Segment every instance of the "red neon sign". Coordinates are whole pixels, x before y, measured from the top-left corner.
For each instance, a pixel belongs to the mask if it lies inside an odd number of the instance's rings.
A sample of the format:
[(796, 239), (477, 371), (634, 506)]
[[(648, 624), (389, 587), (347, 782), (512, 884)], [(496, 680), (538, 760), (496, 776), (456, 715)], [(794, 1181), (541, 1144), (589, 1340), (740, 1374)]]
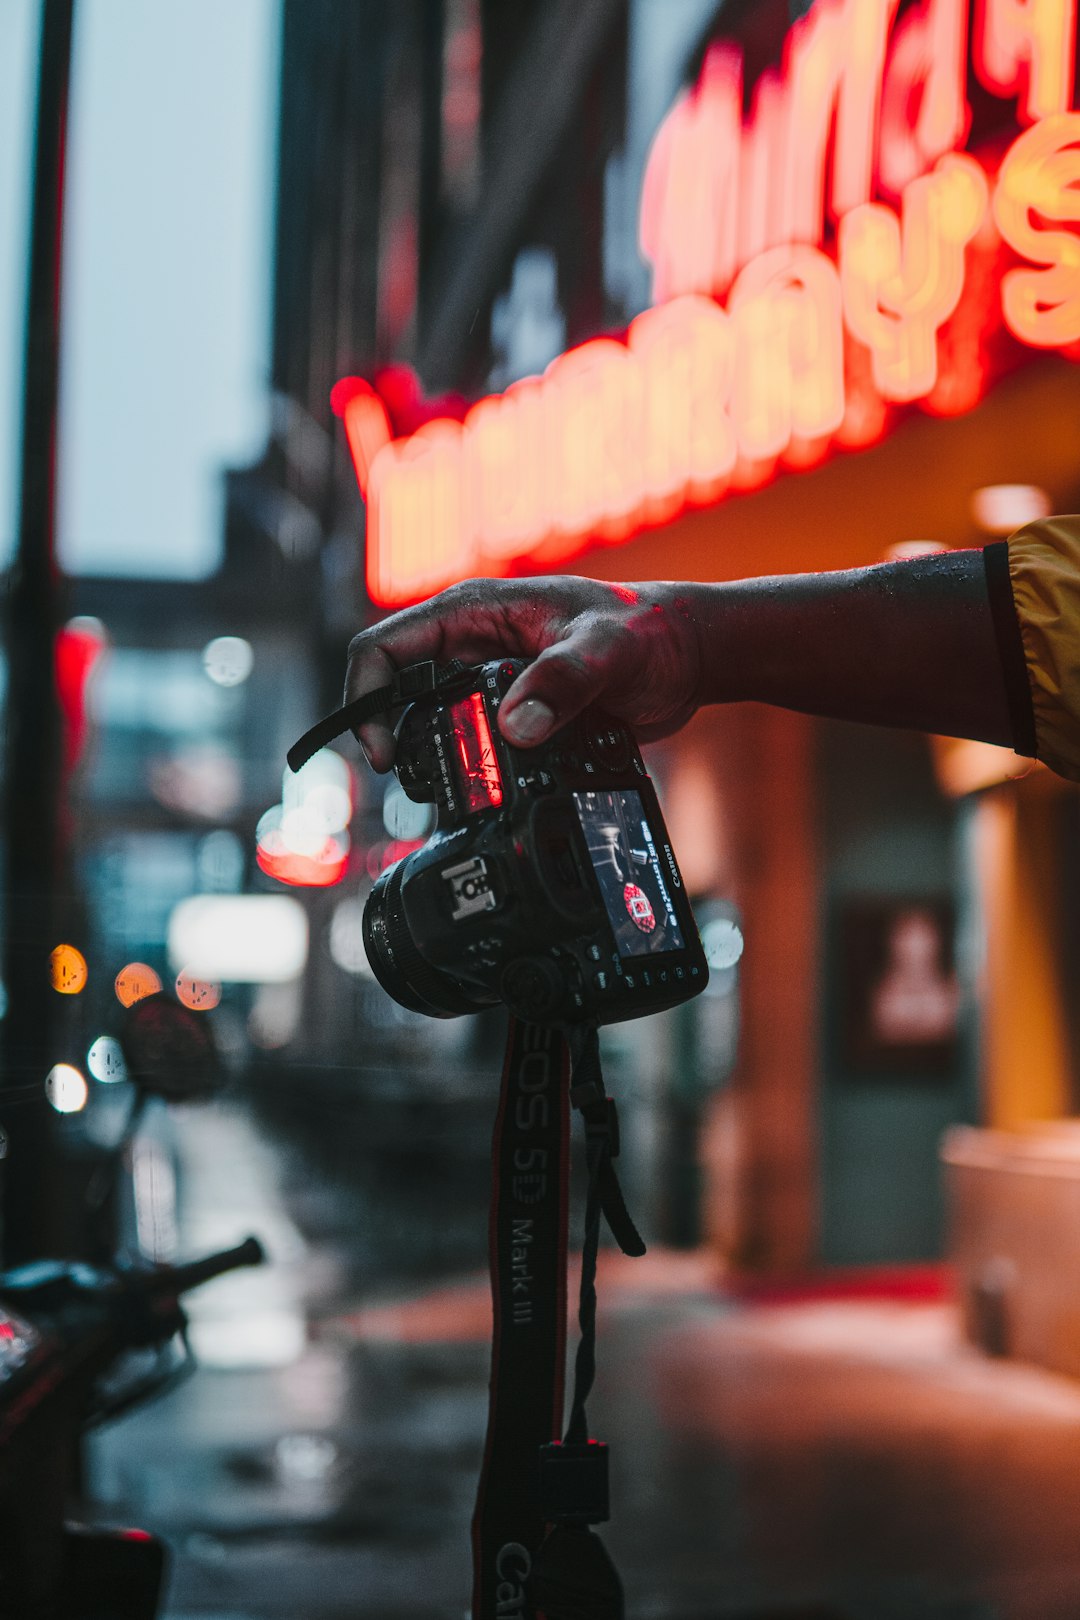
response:
[(1013, 100), (1023, 130), (994, 169), (959, 149), (969, 135), (967, 0), (923, 0), (896, 22), (897, 0), (820, 0), (787, 36), (782, 68), (759, 79), (744, 121), (741, 55), (730, 43), (710, 50), (696, 86), (676, 103), (660, 128), (647, 166), (641, 206), (641, 246), (653, 266), (655, 306), (633, 321), (623, 340), (597, 338), (557, 358), (544, 374), (477, 402), (460, 419), (441, 416), (396, 439), (380, 395), (369, 384), (347, 378), (334, 392), (367, 506), (368, 587), (374, 601), (390, 606), (417, 599), (460, 577), (553, 566), (592, 545), (609, 544), (789, 469), (813, 465), (835, 444), (858, 448), (882, 437), (895, 407), (916, 402), (936, 414), (955, 414), (975, 406), (995, 374), (991, 356), (1001, 335), (1033, 348), (1067, 348), (1080, 342), (1080, 235), (1069, 227), (1080, 223), (1080, 112), (1074, 110), (1075, 0), (980, 0), (969, 45), (977, 76), (990, 93)]
[[(910, 182), (929, 172), (940, 158), (964, 147), (972, 115), (966, 98), (968, 0), (923, 0), (894, 25), (898, 0), (820, 0), (786, 35), (782, 69), (765, 73), (755, 86), (749, 118), (743, 121), (742, 53), (732, 44), (712, 48), (695, 87), (678, 99), (659, 129), (646, 170), (640, 215), (640, 248), (653, 267), (655, 302), (689, 292), (723, 296), (740, 267), (767, 247), (799, 242), (821, 245), (830, 224), (873, 198), (875, 178), (884, 197), (896, 202)], [(990, 93), (1017, 102), (1017, 119), (1025, 125), (1071, 109), (1075, 66), (1075, 0), (979, 0), (971, 48), (976, 73)]]

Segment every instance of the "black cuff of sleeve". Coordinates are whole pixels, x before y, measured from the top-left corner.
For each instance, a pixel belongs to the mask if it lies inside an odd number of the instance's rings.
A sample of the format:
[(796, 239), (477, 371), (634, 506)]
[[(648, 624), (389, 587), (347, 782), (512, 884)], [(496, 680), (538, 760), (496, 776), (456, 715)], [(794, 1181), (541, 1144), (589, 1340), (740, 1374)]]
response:
[(995, 636), (1000, 659), (1013, 736), (1013, 750), (1022, 756), (1035, 757), (1037, 752), (1035, 723), (1030, 684), (1008, 566), (1008, 541), (1001, 541), (986, 546), (983, 550), (984, 567)]

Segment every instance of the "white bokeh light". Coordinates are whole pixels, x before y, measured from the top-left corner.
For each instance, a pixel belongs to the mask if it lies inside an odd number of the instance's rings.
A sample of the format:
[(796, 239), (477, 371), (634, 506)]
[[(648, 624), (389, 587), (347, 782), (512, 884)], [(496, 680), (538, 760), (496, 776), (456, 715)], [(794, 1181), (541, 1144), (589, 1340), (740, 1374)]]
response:
[(203, 668), (208, 677), (217, 684), (224, 687), (232, 687), (242, 684), (251, 674), (254, 662), (254, 652), (249, 642), (238, 636), (220, 636), (208, 643), (202, 654)]
[(127, 1068), (123, 1052), (119, 1042), (114, 1037), (102, 1035), (95, 1039), (87, 1052), (87, 1066), (92, 1077), (101, 1083), (114, 1083), (127, 1079)]
[(971, 500), (972, 514), (976, 523), (985, 531), (993, 534), (1008, 535), (1026, 523), (1049, 516), (1052, 509), (1051, 499), (1046, 491), (1035, 485), (1019, 484), (996, 484), (984, 486), (974, 491)]
[(45, 1082), (47, 1099), (58, 1113), (67, 1114), (79, 1112), (85, 1107), (89, 1094), (87, 1082), (82, 1073), (71, 1064), (58, 1063), (50, 1070)]
[(399, 783), (394, 780), (387, 789), (383, 802), (383, 820), (386, 831), (394, 839), (410, 842), (426, 837), (433, 823), (434, 809), (431, 804), (417, 804), (409, 798)]
[(352, 815), (352, 798), (348, 787), (340, 783), (327, 781), (316, 785), (305, 796), (303, 809), (311, 816), (317, 818), (326, 836), (345, 830), (348, 826)]
[(734, 967), (743, 955), (744, 939), (741, 929), (732, 917), (717, 917), (706, 923), (701, 931), (701, 940), (710, 968), (722, 971)]
[(312, 856), (317, 855), (324, 845), (327, 834), (318, 816), (310, 812), (305, 806), (285, 811), (281, 819), (280, 830), (286, 848), (297, 854)]
[(332, 915), (329, 933), (329, 950), (334, 963), (347, 973), (357, 976), (373, 977), (363, 943), (362, 928), (364, 905), (362, 899), (348, 898), (338, 904)]
[(193, 896), (178, 903), (169, 918), (167, 939), (170, 959), (194, 979), (216, 985), (223, 983), (279, 983), (296, 978), (304, 970), (308, 949), (308, 921), (303, 907), (292, 897), (277, 895), (205, 896)]

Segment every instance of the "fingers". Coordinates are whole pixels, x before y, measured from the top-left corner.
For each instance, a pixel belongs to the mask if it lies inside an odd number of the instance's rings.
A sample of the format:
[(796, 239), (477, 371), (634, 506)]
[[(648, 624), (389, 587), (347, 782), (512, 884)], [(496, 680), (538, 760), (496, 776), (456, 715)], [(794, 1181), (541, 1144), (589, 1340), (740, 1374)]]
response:
[(500, 728), (507, 740), (520, 746), (536, 746), (574, 719), (589, 704), (597, 704), (637, 725), (639, 718), (642, 667), (655, 663), (641, 626), (647, 622), (633, 604), (605, 599), (602, 606), (581, 613), (571, 620), (560, 638), (552, 642), (518, 678), (504, 700), (499, 717)]
[(681, 599), (661, 583), (634, 589), (601, 585), (588, 606), (575, 614), (510, 688), (500, 711), (499, 726), (507, 740), (520, 746), (535, 746), (574, 719), (587, 705), (595, 704), (629, 723), (643, 741), (662, 736), (686, 722), (698, 704), (699, 675), (695, 636), (679, 604)]
[[(473, 579), (444, 592), (429, 601), (393, 615), (376, 626), (357, 635), (350, 644), (344, 703), (351, 701), (389, 683), (396, 670), (427, 659), (443, 662), (456, 657), (468, 664), (511, 653), (532, 653), (556, 632), (547, 626), (554, 613), (542, 610), (520, 586)], [(356, 733), (372, 766), (379, 771), (389, 770), (394, 758), (393, 728), (389, 720), (377, 719), (362, 726)]]
[[(654, 598), (659, 587), (628, 588), (563, 575), (539, 581), (469, 580), (418, 606), (404, 610), (354, 638), (350, 647), (345, 702), (388, 684), (395, 671), (419, 660), (478, 662), (499, 656), (522, 655), (534, 659), (508, 690), (499, 713), (500, 731), (515, 746), (536, 746), (594, 702), (637, 725), (667, 724), (683, 699), (673, 691), (687, 683), (672, 667), (672, 635)], [(387, 771), (394, 760), (392, 724), (381, 718), (361, 726), (358, 736), (375, 770)]]
[(538, 745), (577, 714), (591, 701), (596, 701), (598, 685), (604, 684), (589, 652), (589, 630), (583, 626), (542, 653), (517, 679), (504, 699), (499, 716), (499, 728), (508, 741), (518, 746), (529, 747)]
[(440, 657), (444, 634), (440, 618), (430, 611), (429, 603), (393, 615), (379, 624), (356, 635), (349, 646), (344, 702), (349, 702), (386, 683), (394, 671), (411, 663)]
[[(382, 648), (372, 645), (364, 649), (355, 664), (351, 655), (345, 696), (346, 703), (388, 684), (397, 667)], [(378, 772), (386, 772), (391, 768), (394, 756), (394, 737), (390, 720), (381, 718), (372, 720), (357, 728), (355, 734), (370, 765)]]
[[(453, 639), (453, 622), (455, 615), (451, 591), (443, 596), (397, 613), (373, 627), (358, 634), (350, 644), (343, 703), (347, 703), (388, 684), (397, 670), (418, 662), (463, 655), (457, 651), (445, 652), (447, 641)], [(356, 734), (369, 762), (377, 772), (386, 772), (392, 767), (395, 749), (393, 717), (375, 719), (358, 728)]]

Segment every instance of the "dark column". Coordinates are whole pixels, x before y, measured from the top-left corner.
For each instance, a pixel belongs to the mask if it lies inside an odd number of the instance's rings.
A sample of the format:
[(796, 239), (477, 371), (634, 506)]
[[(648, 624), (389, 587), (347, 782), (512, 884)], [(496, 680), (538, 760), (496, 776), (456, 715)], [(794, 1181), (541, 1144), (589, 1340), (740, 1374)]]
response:
[(2, 1186), (2, 1255), (7, 1265), (56, 1250), (60, 1235), (50, 1110), (42, 1087), (50, 1065), (55, 996), (48, 979), (48, 956), (54, 944), (60, 871), (60, 723), (53, 664), (55, 636), (62, 619), (62, 594), (55, 561), (56, 464), (64, 162), (74, 0), (44, 0), (34, 157), (17, 552), (9, 588), (7, 634), (9, 670), (5, 772), (5, 864), (4, 977), (8, 1002), (2, 1029), (3, 1068), (0, 1077), (0, 1120), (9, 1139)]
[(433, 291), (432, 277), (441, 225), (443, 58), (445, 39), (444, 0), (424, 0), (419, 13), (420, 85), (421, 120), (418, 213), (418, 258), (419, 264), (418, 315), (421, 334), (425, 329)]

